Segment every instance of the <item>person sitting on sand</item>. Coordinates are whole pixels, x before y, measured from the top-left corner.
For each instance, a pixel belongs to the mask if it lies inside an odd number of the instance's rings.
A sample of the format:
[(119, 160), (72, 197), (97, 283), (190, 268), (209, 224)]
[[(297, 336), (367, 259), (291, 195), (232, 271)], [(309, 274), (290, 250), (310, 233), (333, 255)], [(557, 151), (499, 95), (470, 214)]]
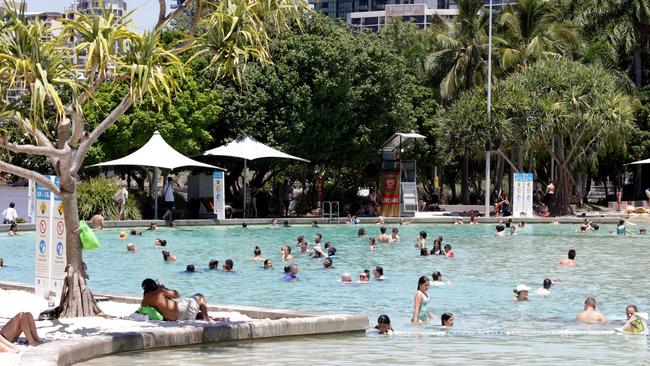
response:
[(19, 350), (13, 343), (17, 341), (20, 335), (24, 333), (28, 343), (31, 346), (36, 346), (42, 343), (38, 335), (32, 314), (27, 312), (20, 312), (7, 322), (0, 330), (0, 352), (5, 352), (18, 353)]
[(584, 303), (584, 309), (581, 313), (577, 315), (576, 319), (581, 322), (586, 323), (601, 323), (606, 321), (605, 316), (601, 313), (596, 310), (596, 301), (593, 297), (588, 297)]
[(530, 290), (530, 288), (523, 284), (521, 284), (516, 287), (513, 291), (516, 295), (512, 300), (514, 302), (524, 302), (528, 301), (528, 294)]
[(144, 291), (143, 298), (141, 302), (141, 306), (147, 306), (155, 308), (163, 317), (167, 321), (181, 321), (201, 319), (211, 322), (213, 319), (209, 317), (206, 304), (206, 299), (202, 294), (198, 293), (179, 301), (175, 300), (180, 298), (180, 294), (175, 290), (167, 289), (162, 283), (158, 283), (151, 278), (147, 278), (142, 282), (141, 286)]
[(374, 329), (377, 329), (379, 334), (389, 334), (393, 333), (393, 327), (392, 329), (390, 318), (386, 315), (380, 315), (377, 320), (377, 324)]
[(380, 234), (381, 235), (377, 236), (376, 240), (381, 243), (390, 243), (391, 239), (389, 235), (386, 234), (387, 229), (385, 226), (381, 226), (380, 229)]
[(565, 259), (560, 260), (559, 265), (564, 266), (576, 266), (576, 262), (575, 259), (576, 255), (576, 251), (574, 249), (570, 249), (568, 252), (568, 258), (563, 258)]

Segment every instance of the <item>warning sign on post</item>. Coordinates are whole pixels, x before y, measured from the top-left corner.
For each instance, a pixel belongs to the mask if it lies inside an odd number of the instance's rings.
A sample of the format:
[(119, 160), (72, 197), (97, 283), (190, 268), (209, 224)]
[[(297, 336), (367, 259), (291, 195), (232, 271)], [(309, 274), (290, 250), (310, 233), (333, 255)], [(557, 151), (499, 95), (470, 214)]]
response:
[[(66, 256), (66, 234), (63, 207), (60, 197), (55, 195), (47, 188), (37, 183), (35, 189), (36, 203), (35, 201), (37, 232), (35, 254), (35, 291), (37, 295), (48, 298), (52, 292), (56, 303), (60, 298), (65, 276)], [(57, 186), (59, 185), (58, 178), (50, 175), (50, 180)]]

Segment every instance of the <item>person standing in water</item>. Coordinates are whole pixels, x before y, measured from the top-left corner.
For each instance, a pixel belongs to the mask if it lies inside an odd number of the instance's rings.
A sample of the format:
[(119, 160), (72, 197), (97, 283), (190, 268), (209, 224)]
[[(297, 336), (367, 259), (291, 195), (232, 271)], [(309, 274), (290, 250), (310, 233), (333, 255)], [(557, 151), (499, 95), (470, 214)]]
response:
[(414, 309), (413, 313), (412, 322), (416, 324), (429, 321), (433, 318), (432, 317), (429, 311), (429, 298), (427, 292), (430, 286), (428, 276), (420, 276), (418, 283), (418, 289), (415, 295), (414, 300)]

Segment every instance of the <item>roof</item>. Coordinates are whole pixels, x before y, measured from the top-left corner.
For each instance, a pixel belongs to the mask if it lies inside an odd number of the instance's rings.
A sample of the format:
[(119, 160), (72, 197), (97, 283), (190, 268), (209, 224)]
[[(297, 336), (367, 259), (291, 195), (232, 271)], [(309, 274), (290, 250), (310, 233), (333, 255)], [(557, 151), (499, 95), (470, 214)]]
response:
[(224, 145), (204, 152), (203, 155), (225, 156), (245, 159), (246, 160), (253, 160), (265, 158), (274, 158), (291, 159), (306, 162), (311, 162), (308, 160), (290, 155), (270, 147), (261, 143), (252, 137), (246, 136), (235, 140)]
[(391, 136), (381, 147), (380, 152), (385, 151), (394, 151), (402, 145), (406, 145), (411, 143), (418, 139), (424, 139), (425, 136), (413, 132), (411, 133), (396, 133)]

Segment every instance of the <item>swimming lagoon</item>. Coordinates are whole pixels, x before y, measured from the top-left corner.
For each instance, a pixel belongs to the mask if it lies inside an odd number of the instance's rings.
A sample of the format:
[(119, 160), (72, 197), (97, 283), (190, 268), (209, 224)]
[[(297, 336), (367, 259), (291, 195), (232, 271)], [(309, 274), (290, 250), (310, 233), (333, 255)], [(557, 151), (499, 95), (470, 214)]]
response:
[[(202, 292), (211, 304), (231, 304), (330, 313), (366, 313), (373, 323), (379, 314), (389, 314), (396, 332), (392, 336), (379, 336), (374, 333), (230, 343), (157, 351), (119, 355), (88, 361), (86, 365), (174, 365), (180, 362), (201, 365), (222, 361), (231, 364), (285, 364), (309, 360), (317, 364), (367, 364), (372, 363), (409, 364), (440, 363), (511, 364), (525, 355), (527, 363), (644, 363), (649, 355), (645, 337), (615, 335), (613, 329), (622, 325), (626, 305), (634, 303), (643, 311), (650, 309), (650, 287), (647, 283), (647, 249), (650, 237), (640, 236), (617, 237), (607, 233), (609, 227), (602, 225), (600, 231), (584, 234), (576, 233), (573, 225), (535, 224), (521, 229), (516, 237), (494, 238), (494, 225), (398, 225), (402, 242), (395, 244), (377, 244), (377, 252), (370, 252), (366, 237), (357, 237), (357, 230), (364, 226), (370, 235), (378, 234), (379, 225), (329, 225), (316, 228), (298, 225), (287, 228), (266, 226), (232, 227), (164, 228), (119, 240), (119, 229), (97, 233), (103, 245), (101, 249), (84, 253), (90, 276), (89, 284), (94, 291), (141, 296), (140, 282), (147, 277), (158, 279), (185, 295)], [(34, 236), (30, 232), (19, 237), (0, 237), (0, 253), (8, 267), (0, 269), (0, 279), (33, 284), (34, 258)], [(410, 321), (418, 277), (439, 270), (451, 286), (431, 287), (429, 293), (434, 322), (413, 327)], [(317, 231), (323, 234), (323, 243), (331, 241), (337, 250), (333, 269), (324, 269), (321, 261), (296, 252), (296, 237), (304, 234), (311, 244)], [(429, 248), (437, 234), (453, 247), (457, 258), (449, 259), (441, 256), (419, 257), (414, 242), (421, 229), (427, 232)], [(587, 296), (596, 297), (599, 309), (613, 322), (601, 325), (581, 325), (574, 320)], [(522, 282), (536, 290), (545, 278), (561, 279), (546, 298), (531, 293), (529, 303), (512, 303), (512, 289)], [(384, 268), (386, 281), (344, 285), (339, 281), (342, 272), (351, 272), (355, 280), (364, 268), (373, 269), (377, 264)], [(280, 281), (283, 273), (279, 247), (291, 244), (299, 269), (299, 282)], [(211, 258), (233, 260), (236, 274), (206, 270)], [(555, 265), (571, 247), (577, 250), (578, 267), (561, 269)], [(167, 239), (167, 249), (178, 257), (175, 263), (164, 263), (159, 249), (152, 244), (155, 238)], [(253, 261), (253, 249), (257, 244), (262, 250), (262, 256), (273, 260), (275, 269), (263, 270), (261, 262)], [(457, 320), (450, 332), (437, 326), (442, 312), (452, 312)], [(127, 243), (133, 243), (141, 250), (136, 253), (126, 253)], [(187, 264), (194, 264), (201, 272), (183, 273)]]

